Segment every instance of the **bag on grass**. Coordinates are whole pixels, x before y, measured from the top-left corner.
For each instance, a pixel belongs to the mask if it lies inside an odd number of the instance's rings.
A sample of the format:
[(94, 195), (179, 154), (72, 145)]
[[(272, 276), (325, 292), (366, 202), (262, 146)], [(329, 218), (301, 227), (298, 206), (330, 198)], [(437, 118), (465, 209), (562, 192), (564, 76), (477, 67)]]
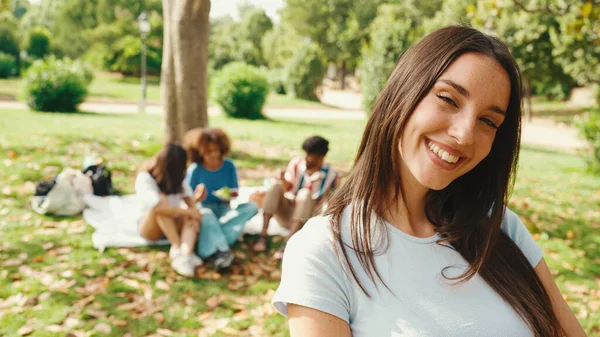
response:
[(86, 168), (83, 172), (85, 175), (89, 176), (92, 182), (93, 194), (99, 196), (107, 196), (113, 194), (113, 189), (111, 177), (111, 173), (103, 164), (99, 164), (97, 165), (92, 165)]

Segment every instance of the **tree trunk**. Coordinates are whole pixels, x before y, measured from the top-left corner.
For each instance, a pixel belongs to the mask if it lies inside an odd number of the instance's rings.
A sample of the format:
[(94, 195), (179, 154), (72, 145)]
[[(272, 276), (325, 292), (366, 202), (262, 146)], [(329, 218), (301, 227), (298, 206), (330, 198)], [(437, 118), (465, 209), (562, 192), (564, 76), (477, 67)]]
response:
[(208, 126), (207, 105), (207, 73), (209, 25), (210, 0), (163, 0), (164, 31), (162, 72), (161, 77), (161, 90), (165, 120), (165, 138), (166, 142), (175, 141), (181, 141), (185, 133), (192, 128)]
[(526, 102), (525, 107), (526, 121), (531, 122), (533, 116), (533, 112), (531, 94), (531, 86), (530, 81), (528, 77), (526, 77), (525, 80), (525, 98)]
[(340, 82), (340, 86), (341, 90), (345, 90), (345, 85), (346, 69), (346, 65), (345, 61), (342, 61), (339, 71)]

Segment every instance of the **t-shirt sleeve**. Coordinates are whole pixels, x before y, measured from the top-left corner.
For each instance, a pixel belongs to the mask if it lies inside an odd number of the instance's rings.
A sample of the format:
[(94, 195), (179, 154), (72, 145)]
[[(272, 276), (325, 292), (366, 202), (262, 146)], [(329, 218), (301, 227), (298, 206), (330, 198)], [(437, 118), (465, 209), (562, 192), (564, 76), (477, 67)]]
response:
[(230, 168), (229, 187), (233, 189), (238, 189), (239, 187), (237, 171), (235, 164), (234, 165), (233, 161), (229, 160)]
[(142, 206), (142, 208), (148, 210), (154, 208), (160, 201), (160, 190), (157, 183), (151, 175), (147, 172), (140, 172), (136, 179), (135, 186), (136, 196)]
[(287, 318), (287, 305), (290, 303), (315, 309), (335, 316), (349, 323), (350, 318), (350, 286), (336, 255), (333, 246), (333, 242), (329, 233), (328, 218), (312, 218), (305, 224), (304, 228), (295, 234), (289, 241), (286, 247), (283, 260), (281, 281), (272, 301), (273, 307)]
[(515, 213), (510, 210), (507, 207), (505, 213), (502, 223), (501, 228), (513, 241), (518, 246), (532, 266), (535, 267), (539, 263), (543, 256), (542, 250), (529, 232), (527, 228)]

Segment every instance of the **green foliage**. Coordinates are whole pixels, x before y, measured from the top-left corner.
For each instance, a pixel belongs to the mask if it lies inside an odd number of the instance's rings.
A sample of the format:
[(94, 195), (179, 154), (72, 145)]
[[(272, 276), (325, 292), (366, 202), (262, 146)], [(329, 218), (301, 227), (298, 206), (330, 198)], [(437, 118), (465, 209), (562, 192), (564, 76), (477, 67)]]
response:
[(370, 28), (370, 43), (363, 51), (362, 62), (360, 66), (360, 77), (361, 91), (365, 109), (369, 111), (372, 104), (381, 90), (382, 90), (398, 59), (403, 52), (420, 37), (419, 20), (420, 15), (418, 10), (414, 6), (402, 5), (381, 5), (377, 16)]
[(0, 52), (0, 78), (7, 78), (16, 74), (17, 70), (16, 62), (15, 57), (9, 54), (2, 52)]
[(10, 12), (2, 12), (0, 15), (0, 52), (2, 52), (11, 55), (15, 58), (15, 62), (18, 70), (20, 59), (20, 51), (18, 43), (17, 32), (17, 22)]
[(592, 147), (592, 154), (589, 163), (590, 168), (596, 172), (600, 172), (600, 110), (596, 110), (589, 113), (585, 114), (583, 118), (577, 121), (577, 125), (579, 128), (584, 138), (589, 142)]
[(339, 65), (343, 64), (353, 67), (360, 54), (361, 43), (366, 39), (366, 29), (375, 16), (377, 7), (386, 1), (380, 0), (287, 0), (282, 12), (282, 20), (292, 26), (302, 36), (306, 36), (321, 49), (327, 61)]
[(287, 63), (285, 71), (286, 85), (286, 92), (291, 95), (300, 98), (311, 100), (318, 100), (316, 93), (316, 89), (321, 83), (326, 73), (327, 69), (323, 54), (318, 46), (312, 43), (304, 43), (299, 45), (291, 60)]
[(284, 23), (280, 23), (271, 30), (266, 33), (263, 38), (261, 43), (263, 54), (268, 56), (266, 59), (267, 65), (271, 68), (284, 68), (294, 54), (297, 48), (297, 46), (304, 42), (303, 40), (290, 25)]
[(541, 11), (529, 13), (522, 10), (507, 2), (479, 2), (477, 7), (470, 7), (471, 20), (474, 26), (484, 30), (488, 29), (495, 35), (499, 36), (509, 47), (520, 66), (525, 82), (530, 85), (532, 94), (544, 96), (550, 99), (557, 99), (562, 100), (568, 97), (571, 88), (574, 84), (573, 80), (563, 69), (552, 54), (555, 47), (551, 40), (550, 31), (560, 26), (555, 17), (551, 12)]
[(211, 31), (209, 49), (209, 55), (212, 65), (215, 69), (220, 69), (228, 63), (237, 61), (246, 63), (251, 65), (260, 66), (268, 64), (265, 59), (272, 57), (264, 58), (261, 43), (264, 35), (272, 29), (273, 25), (270, 18), (266, 14), (264, 10), (256, 8), (252, 6), (242, 6), (238, 10), (242, 21), (236, 22), (230, 17), (224, 17), (218, 18), (211, 23)]
[(565, 71), (580, 84), (595, 83), (600, 83), (600, 6), (597, 1), (583, 1), (575, 3), (552, 0), (554, 11), (548, 14), (556, 18), (558, 25), (550, 28), (550, 36), (553, 46), (552, 55)]
[(28, 69), (25, 75), (23, 85), (23, 93), (30, 108), (35, 111), (58, 112), (71, 112), (76, 111), (78, 105), (83, 102), (87, 94), (87, 89), (93, 78), (93, 73), (89, 67), (79, 61), (72, 61), (68, 59), (61, 60), (51, 57), (44, 60), (38, 60)]
[(26, 40), (24, 44), (24, 50), (26, 50), (28, 56), (36, 59), (38, 58), (42, 58), (50, 53), (51, 47), (51, 33), (47, 28), (43, 27), (33, 27), (28, 33)]
[(286, 84), (286, 78), (285, 69), (279, 68), (274, 69), (270, 69), (268, 75), (268, 79), (271, 90), (276, 93), (281, 95), (286, 94), (285, 86)]
[(259, 69), (253, 66), (239, 62), (235, 62), (227, 65), (217, 74), (211, 84), (213, 91), (213, 98), (221, 107), (228, 116), (236, 118), (257, 119), (262, 118), (262, 109), (266, 100), (269, 89), (269, 85), (267, 80)]

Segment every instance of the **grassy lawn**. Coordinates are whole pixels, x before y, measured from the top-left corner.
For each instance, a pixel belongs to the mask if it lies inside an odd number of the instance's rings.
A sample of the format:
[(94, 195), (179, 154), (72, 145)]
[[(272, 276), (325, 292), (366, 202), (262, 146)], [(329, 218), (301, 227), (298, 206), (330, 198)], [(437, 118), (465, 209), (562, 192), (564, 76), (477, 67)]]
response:
[[(113, 74), (105, 73), (97, 73), (89, 89), (88, 102), (107, 103), (138, 103), (141, 96), (140, 78), (124, 78)], [(317, 109), (328, 108), (333, 108), (322, 103), (299, 99), (283, 95), (272, 93), (268, 97), (266, 105), (272, 108), (313, 108)], [(11, 78), (9, 79), (0, 79), (0, 100), (15, 100), (19, 99), (21, 90), (21, 78)], [(160, 104), (160, 80), (157, 76), (148, 78), (147, 97), (149, 104)]]
[[(28, 333), (32, 336), (78, 335), (95, 336), (121, 336), (128, 332), (133, 336), (145, 336), (152, 333), (169, 336), (288, 336), (286, 321), (271, 309), (269, 301), (279, 281), (278, 265), (263, 255), (255, 255), (248, 249), (254, 238), (248, 238), (236, 248), (237, 262), (226, 276), (217, 274), (208, 266), (202, 268), (198, 278), (192, 280), (179, 277), (168, 268), (166, 248), (109, 249), (101, 253), (92, 248), (91, 229), (79, 217), (69, 218), (37, 215), (30, 210), (30, 196), (37, 180), (54, 175), (66, 166), (79, 167), (87, 151), (94, 151), (103, 156), (112, 170), (116, 187), (124, 193), (132, 193), (136, 170), (141, 162), (161, 146), (162, 122), (160, 116), (90, 114), (46, 114), (21, 111), (2, 111), (0, 122), (0, 162), (3, 166), (0, 182), (0, 231), (0, 335), (10, 337)], [(523, 149), (519, 178), (510, 204), (535, 234), (564, 294), (590, 336), (600, 336), (600, 177), (587, 174), (582, 160), (578, 156), (534, 149)], [(283, 167), (290, 156), (300, 152), (300, 140), (314, 134), (322, 134), (331, 140), (332, 151), (329, 158), (336, 167), (346, 171), (352, 161), (364, 124), (360, 121), (319, 121), (314, 123), (286, 120), (241, 121), (211, 116), (211, 123), (226, 129), (234, 140), (234, 157), (239, 167), (243, 185), (258, 184), (278, 168)]]

